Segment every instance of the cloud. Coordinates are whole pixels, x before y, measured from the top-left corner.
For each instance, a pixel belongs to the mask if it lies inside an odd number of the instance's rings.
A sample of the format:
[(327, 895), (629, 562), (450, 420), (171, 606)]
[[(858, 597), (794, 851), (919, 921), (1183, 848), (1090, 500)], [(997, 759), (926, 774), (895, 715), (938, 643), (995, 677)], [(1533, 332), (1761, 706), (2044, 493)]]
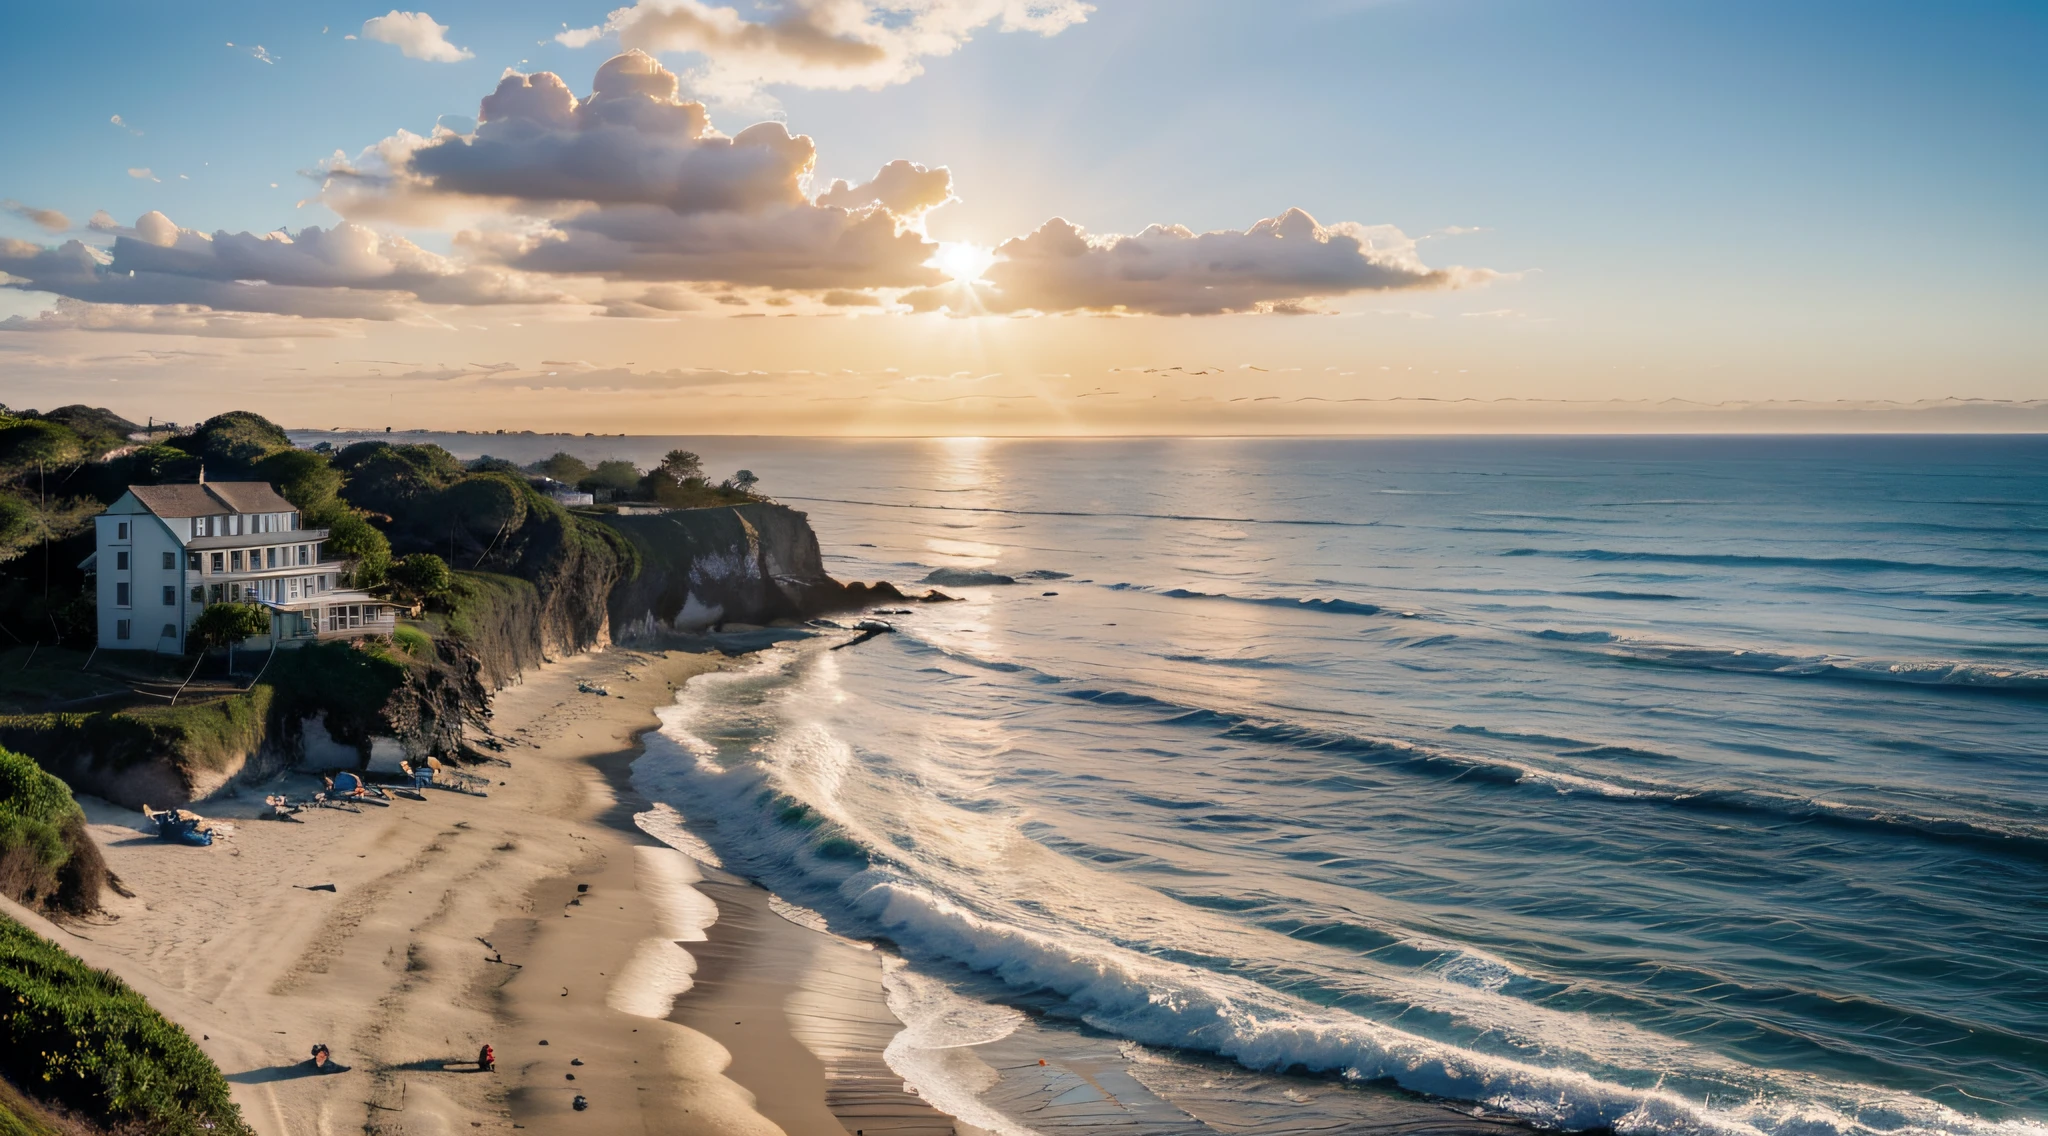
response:
[(773, 18), (752, 22), (733, 7), (715, 7), (700, 0), (645, 0), (612, 12), (602, 26), (565, 30), (554, 38), (568, 47), (582, 47), (615, 33), (622, 48), (658, 53), (695, 53), (704, 57), (703, 68), (692, 76), (696, 88), (728, 98), (745, 98), (761, 86), (778, 84), (823, 89), (881, 88), (921, 75), (925, 58), (949, 55), (991, 23), (1004, 32), (1025, 31), (1050, 36), (1084, 20), (1093, 7), (1078, 0), (794, 0), (777, 8)]
[(111, 124), (128, 132), (134, 136), (142, 136), (144, 132), (129, 125), (120, 114), (113, 114), (109, 120)]
[(875, 295), (863, 292), (835, 289), (825, 292), (820, 298), (825, 305), (838, 307), (853, 306), (881, 306), (883, 301)]
[(702, 310), (704, 306), (699, 296), (675, 285), (659, 285), (645, 290), (635, 299), (613, 299), (605, 302), (602, 315), (617, 318), (672, 319), (683, 313)]
[(837, 179), (830, 188), (815, 199), (817, 204), (852, 210), (877, 204), (901, 216), (914, 217), (953, 200), (950, 171), (943, 167), (931, 169), (900, 159), (886, 164), (871, 181), (856, 187)]
[(451, 44), (445, 37), (449, 27), (437, 23), (426, 12), (402, 12), (394, 9), (387, 14), (367, 20), (362, 27), (362, 38), (397, 46), (405, 57), (432, 62), (460, 62), (474, 57), (471, 51)]
[(88, 221), (87, 225), (88, 229), (98, 232), (110, 232), (115, 231), (119, 228), (118, 223), (110, 213), (103, 209), (95, 211)]
[(481, 105), (474, 134), (394, 135), (354, 160), (330, 160), (320, 200), (348, 218), (419, 219), (451, 206), (502, 210), (545, 221), (543, 226), (464, 233), (458, 245), (473, 255), (519, 269), (651, 281), (710, 281), (797, 289), (921, 286), (944, 278), (924, 263), (936, 249), (890, 203), (920, 213), (951, 197), (947, 171), (894, 162), (860, 189), (836, 186), (825, 195), (854, 203), (852, 207), (808, 200), (804, 186), (816, 160), (813, 141), (775, 122), (758, 123), (729, 138), (712, 129), (703, 104), (679, 100), (677, 77), (643, 52), (628, 51), (599, 67), (590, 96), (580, 99), (554, 73), (508, 74)]
[(156, 182), (162, 180), (155, 176), (149, 167), (132, 167), (127, 169), (128, 176), (135, 179)]
[(1482, 283), (1496, 275), (1484, 269), (1429, 269), (1416, 255), (1415, 242), (1393, 227), (1343, 223), (1323, 227), (1303, 210), (1293, 209), (1244, 229), (1197, 233), (1178, 225), (1154, 225), (1135, 235), (1095, 237), (1061, 218), (1048, 221), (1035, 232), (1002, 243), (983, 281), (928, 290), (902, 297), (917, 311), (946, 307), (953, 312), (1088, 311), (1176, 315), (1260, 312), (1303, 314), (1316, 310), (1306, 300), (1369, 291), (1447, 289)]
[(0, 207), (28, 220), (49, 232), (60, 232), (70, 228), (71, 222), (65, 214), (56, 210), (33, 207), (12, 199), (0, 201)]
[(189, 305), (150, 306), (97, 304), (60, 297), (53, 308), (30, 318), (18, 315), (0, 321), (0, 332), (102, 331), (151, 334), (170, 334), (235, 339), (332, 338), (344, 334), (341, 324), (298, 317), (234, 312), (217, 312)]
[(216, 232), (212, 236), (177, 226), (158, 211), (140, 217), (133, 229), (117, 229), (111, 257), (74, 239), (55, 249), (20, 241), (0, 241), (0, 269), (23, 282), (11, 286), (103, 304), (199, 304), (212, 309), (310, 317), (386, 320), (399, 318), (412, 310), (412, 300), (443, 304), (564, 303), (573, 298), (539, 287), (526, 277), (494, 267), (462, 265), (407, 241), (346, 222), (327, 230), (311, 225), (295, 235)]

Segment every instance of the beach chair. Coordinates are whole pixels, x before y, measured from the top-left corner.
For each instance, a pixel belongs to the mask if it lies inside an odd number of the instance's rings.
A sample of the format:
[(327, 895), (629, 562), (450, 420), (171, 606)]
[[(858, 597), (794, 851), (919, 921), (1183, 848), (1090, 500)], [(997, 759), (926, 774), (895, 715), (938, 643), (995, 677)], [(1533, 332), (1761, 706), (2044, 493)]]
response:
[(457, 770), (430, 755), (425, 760), (434, 777), (433, 784), (439, 787), (478, 796), (487, 796), (485, 788), (489, 783), (488, 779)]

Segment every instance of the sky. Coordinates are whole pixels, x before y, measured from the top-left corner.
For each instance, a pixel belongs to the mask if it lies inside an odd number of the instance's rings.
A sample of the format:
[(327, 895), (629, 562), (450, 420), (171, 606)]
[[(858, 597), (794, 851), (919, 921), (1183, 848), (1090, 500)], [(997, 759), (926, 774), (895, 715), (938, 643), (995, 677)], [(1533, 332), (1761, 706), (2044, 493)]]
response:
[(725, 7), (711, 0), (432, 2), (427, 11), (322, 3), (79, 3), (17, 7), (0, 48), (15, 107), (0, 123), (0, 403), (20, 408), (83, 402), (179, 423), (242, 407), (296, 427), (501, 428), (611, 433), (922, 434), (1338, 433), (1425, 429), (1733, 428), (1758, 404), (1876, 408), (1884, 428), (1909, 428), (1932, 400), (1972, 400), (1967, 429), (2039, 429), (1986, 404), (2047, 399), (2048, 8), (2036, 3), (1784, 3), (1588, 0), (796, 0)]

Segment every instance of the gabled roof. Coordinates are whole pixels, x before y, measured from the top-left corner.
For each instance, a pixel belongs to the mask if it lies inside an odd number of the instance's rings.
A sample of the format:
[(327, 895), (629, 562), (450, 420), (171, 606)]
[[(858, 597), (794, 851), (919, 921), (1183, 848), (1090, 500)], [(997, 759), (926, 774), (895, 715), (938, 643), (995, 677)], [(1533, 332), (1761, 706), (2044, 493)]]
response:
[(260, 513), (291, 512), (295, 508), (270, 485), (262, 482), (210, 482), (180, 484), (131, 486), (129, 490), (139, 502), (160, 518), (185, 518), (226, 513)]

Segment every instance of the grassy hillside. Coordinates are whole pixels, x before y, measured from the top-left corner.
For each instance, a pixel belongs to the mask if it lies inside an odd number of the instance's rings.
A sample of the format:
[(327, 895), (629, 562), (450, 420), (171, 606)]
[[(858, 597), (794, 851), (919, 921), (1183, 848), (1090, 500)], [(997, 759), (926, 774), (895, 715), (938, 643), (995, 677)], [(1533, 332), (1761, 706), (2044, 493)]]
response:
[[(0, 916), (0, 1075), (38, 1098), (65, 1107), (110, 1128), (178, 1136), (240, 1136), (248, 1132), (220, 1070), (187, 1035), (111, 974), (96, 970), (12, 920)], [(19, 1118), (22, 1129), (35, 1133), (34, 1120)]]

